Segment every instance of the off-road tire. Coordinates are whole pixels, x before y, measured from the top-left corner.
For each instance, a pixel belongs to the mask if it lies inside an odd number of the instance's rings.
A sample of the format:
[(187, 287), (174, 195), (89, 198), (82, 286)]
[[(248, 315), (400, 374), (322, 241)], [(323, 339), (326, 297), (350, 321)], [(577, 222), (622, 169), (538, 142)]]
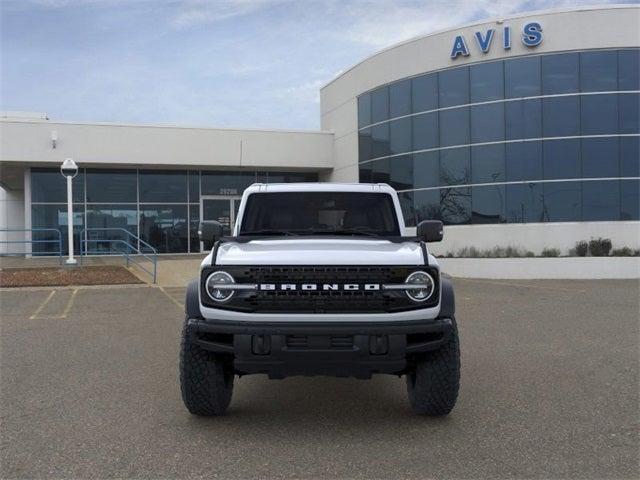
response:
[(407, 392), (411, 406), (416, 414), (431, 416), (441, 416), (449, 414), (454, 407), (458, 396), (460, 377), (460, 356), (458, 332), (455, 319), (452, 318), (453, 328), (446, 343), (437, 350), (426, 353), (415, 359), (415, 369), (406, 375)]
[(190, 413), (199, 416), (219, 416), (224, 414), (231, 400), (233, 389), (234, 374), (220, 357), (202, 348), (193, 342), (189, 323), (186, 317), (182, 334), (180, 357), (180, 383), (183, 402)]

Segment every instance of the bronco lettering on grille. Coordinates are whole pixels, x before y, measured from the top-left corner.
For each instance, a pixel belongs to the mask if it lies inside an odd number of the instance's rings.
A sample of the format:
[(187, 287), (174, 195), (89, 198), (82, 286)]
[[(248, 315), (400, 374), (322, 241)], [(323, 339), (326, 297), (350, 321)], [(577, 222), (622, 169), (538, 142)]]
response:
[(299, 290), (306, 291), (315, 291), (319, 290), (326, 291), (336, 291), (340, 290), (345, 291), (356, 291), (360, 290), (371, 291), (377, 291), (381, 289), (381, 284), (356, 284), (352, 283), (348, 284), (319, 284), (305, 283), (303, 284), (259, 284), (259, 290), (264, 291), (295, 291)]

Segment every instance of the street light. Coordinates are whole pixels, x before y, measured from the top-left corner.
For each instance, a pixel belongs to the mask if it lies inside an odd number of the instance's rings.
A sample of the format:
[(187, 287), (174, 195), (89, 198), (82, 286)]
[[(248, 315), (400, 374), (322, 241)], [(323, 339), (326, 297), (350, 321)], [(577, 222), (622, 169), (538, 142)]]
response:
[(72, 179), (78, 174), (78, 167), (72, 158), (66, 158), (62, 164), (60, 169), (63, 176), (66, 177), (67, 185), (67, 202), (68, 236), (69, 257), (66, 261), (66, 264), (71, 265), (75, 265), (77, 262), (74, 257), (73, 230), (73, 207), (72, 184)]

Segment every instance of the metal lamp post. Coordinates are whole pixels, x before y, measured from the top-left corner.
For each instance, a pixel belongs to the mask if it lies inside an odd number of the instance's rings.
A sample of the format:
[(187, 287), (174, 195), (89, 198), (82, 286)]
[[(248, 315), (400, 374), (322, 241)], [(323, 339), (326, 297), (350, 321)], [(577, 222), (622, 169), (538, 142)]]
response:
[(68, 265), (74, 265), (78, 262), (74, 257), (73, 230), (73, 206), (72, 183), (72, 179), (78, 174), (78, 167), (71, 157), (64, 160), (61, 166), (61, 173), (66, 178), (67, 184), (67, 208), (68, 230), (68, 242), (69, 256), (65, 263)]

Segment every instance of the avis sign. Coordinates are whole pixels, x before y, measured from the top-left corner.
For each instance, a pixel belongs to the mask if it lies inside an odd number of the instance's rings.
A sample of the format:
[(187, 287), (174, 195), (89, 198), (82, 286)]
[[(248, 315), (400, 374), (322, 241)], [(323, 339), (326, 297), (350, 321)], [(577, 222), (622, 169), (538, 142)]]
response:
[[(541, 43), (543, 38), (541, 25), (537, 22), (530, 22), (523, 26), (520, 38), (521, 42), (527, 47), (536, 47)], [(496, 35), (496, 29), (490, 27), (486, 32), (476, 31), (474, 35), (475, 40), (481, 52), (488, 53)], [(455, 37), (450, 57), (455, 60), (458, 56), (470, 56), (470, 51), (463, 35), (459, 35)], [(512, 31), (510, 26), (504, 26), (502, 30), (502, 49), (507, 50), (511, 49), (512, 39)]]

